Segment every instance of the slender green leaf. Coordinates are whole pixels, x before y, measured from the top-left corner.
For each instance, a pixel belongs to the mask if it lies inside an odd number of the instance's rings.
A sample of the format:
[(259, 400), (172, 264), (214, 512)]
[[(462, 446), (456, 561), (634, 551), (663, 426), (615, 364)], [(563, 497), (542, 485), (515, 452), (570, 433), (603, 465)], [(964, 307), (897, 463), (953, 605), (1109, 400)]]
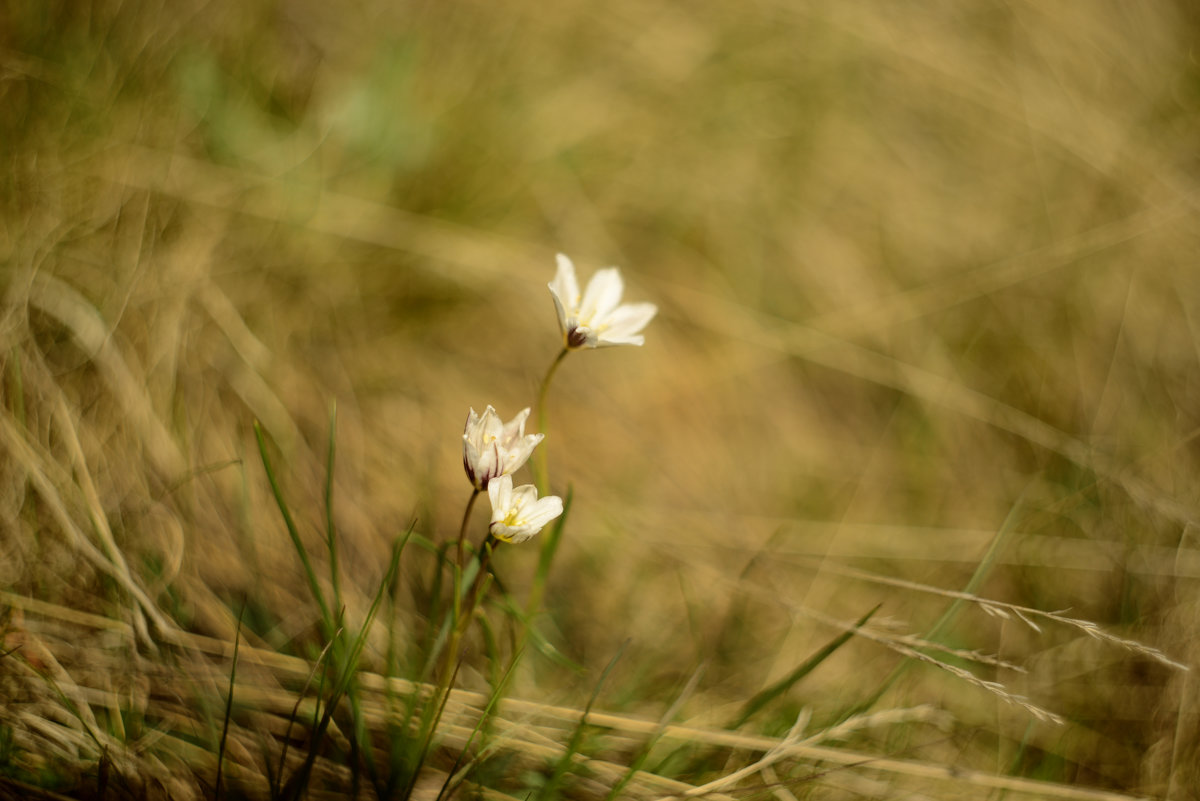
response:
[(337, 531), (334, 519), (334, 484), (336, 449), (336, 430), (337, 412), (336, 401), (331, 406), (329, 429), (325, 492), (326, 530), (330, 562), (331, 583), (335, 608), (341, 608), (342, 603), (337, 542)]
[[(277, 781), (282, 781), (286, 763), (286, 758), (289, 747), (291, 732), (299, 715), (300, 707), (304, 698), (318, 673), (322, 675), (321, 687), (324, 683), (324, 678), (328, 671), (327, 660), (331, 654), (334, 641), (330, 639), (319, 654), (300, 691), (288, 719), (288, 724), (282, 739), (283, 744), (280, 755)], [(283, 787), (273, 783), (272, 788), (272, 798), (283, 798)], [(314, 719), (319, 712), (321, 691), (317, 695), (316, 711), (314, 711)], [(339, 637), (341, 633), (339, 629), (334, 635)]]
[[(1001, 550), (1019, 521), (1024, 492), (1011, 509), (996, 534), (992, 539), (987, 550), (964, 589), (964, 592), (973, 594), (990, 573)], [(896, 666), (875, 692), (867, 698), (852, 707), (840, 717), (844, 720), (858, 714), (862, 714), (874, 706), (879, 700), (913, 664), (912, 658), (907, 658)], [(958, 598), (953, 601), (935, 624), (930, 628), (924, 638), (935, 643), (965, 606), (965, 600)]]
[(329, 640), (333, 640), (334, 621), (318, 582), (316, 575), (302, 542), (297, 528), (284, 498), (269, 456), (265, 435), (260, 424), (256, 419), (253, 426), (263, 464), (278, 507), (281, 512), (285, 525), (294, 547), (302, 563), (310, 589), (321, 613), (325, 636)]
[(705, 668), (703, 664), (692, 674), (685, 686), (671, 706), (659, 721), (658, 725), (652, 734), (638, 751), (621, 780), (613, 786), (604, 801), (614, 801), (620, 794), (624, 788), (642, 768), (648, 760), (653, 748), (659, 741), (668, 726), (675, 717), (682, 706), (695, 689)]
[[(827, 659), (854, 636), (854, 631), (846, 631), (836, 637), (798, 666), (786, 676), (753, 696), (744, 706), (739, 716), (731, 725), (730, 729), (737, 729), (764, 707), (785, 693)], [(881, 605), (877, 605), (860, 618), (854, 625), (855, 630), (861, 628), (879, 609)]]
[(587, 718), (604, 684), (624, 652), (630, 641), (626, 639), (603, 671), (565, 748), (564, 752), (555, 765), (550, 776), (539, 790), (536, 801), (550, 801), (556, 797), (559, 785), (574, 761), (574, 755), (578, 752), (587, 728)]
[(461, 776), (456, 776), (460, 771), (463, 759), (470, 751), (471, 746), (476, 736), (482, 731), (490, 720), (492, 711), (503, 697), (516, 667), (517, 660), (514, 660), (508, 667), (503, 675), (494, 686), (487, 703), (480, 717), (448, 773), (447, 778), (435, 800), (439, 801), (461, 783), (467, 774), (471, 763), (467, 765), (468, 770), (461, 771)]
[(214, 799), (220, 799), (223, 774), (223, 758), (225, 753), (230, 721), (232, 714), (233, 702), (239, 651), (242, 620), (245, 608), (244, 603), (239, 614), (231, 663), (230, 677), (221, 737), (219, 742), (217, 756), (217, 767), (214, 792)]
[(315, 726), (310, 749), (305, 761), (284, 790), (284, 798), (289, 801), (298, 797), (305, 787), (334, 713), (342, 698), (348, 691), (355, 678), (355, 671), (371, 625), (385, 594), (398, 568), (400, 558), (407, 540), (407, 536), (395, 545), (388, 570), (377, 591), (363, 623), (346, 655), (346, 660), (340, 667), (340, 675), (334, 675), (334, 687), (325, 704), (325, 711)]

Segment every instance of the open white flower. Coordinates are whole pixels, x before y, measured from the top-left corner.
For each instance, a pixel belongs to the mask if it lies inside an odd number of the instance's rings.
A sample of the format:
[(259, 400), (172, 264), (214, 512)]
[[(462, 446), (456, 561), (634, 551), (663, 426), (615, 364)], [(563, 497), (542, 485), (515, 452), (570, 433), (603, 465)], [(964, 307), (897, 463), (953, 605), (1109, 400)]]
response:
[(581, 295), (573, 264), (567, 256), (558, 253), (556, 277), (548, 285), (553, 297), (566, 345), (569, 349), (592, 348), (620, 345), (643, 345), (644, 339), (639, 333), (656, 314), (657, 308), (653, 303), (620, 304), (623, 284), (618, 268), (612, 267), (599, 270), (591, 278), (585, 292)]
[(489, 531), (494, 538), (508, 543), (521, 543), (536, 535), (543, 527), (563, 513), (563, 500), (556, 496), (547, 496), (538, 500), (536, 488), (532, 485), (524, 485), (513, 489), (511, 475), (503, 475), (490, 482), (488, 492), (493, 511)]
[(463, 436), (463, 463), (467, 476), (477, 490), (487, 489), (490, 481), (498, 476), (511, 474), (525, 463), (536, 446), (543, 438), (543, 434), (524, 435), (525, 422), (530, 413), (529, 407), (523, 410), (507, 423), (502, 423), (494, 408), (488, 404), (482, 416), (470, 409)]

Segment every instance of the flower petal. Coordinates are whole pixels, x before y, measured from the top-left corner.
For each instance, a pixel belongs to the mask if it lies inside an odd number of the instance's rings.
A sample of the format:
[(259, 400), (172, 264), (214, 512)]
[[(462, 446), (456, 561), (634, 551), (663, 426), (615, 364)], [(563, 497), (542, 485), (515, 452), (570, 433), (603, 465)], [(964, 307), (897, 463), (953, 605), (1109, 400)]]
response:
[(503, 518), (502, 510), (509, 508), (512, 494), (512, 480), (510, 475), (501, 475), (489, 483), (487, 491), (493, 510), (493, 521)]
[(503, 422), (490, 404), (482, 415), (477, 415), (472, 408), (463, 435), (463, 461), (466, 474), (476, 489), (487, 489), (490, 480), (500, 475), (512, 473), (523, 465), (544, 435), (538, 434), (524, 435), (524, 425), (530, 413), (528, 408), (519, 413), (507, 423)]
[(544, 438), (545, 434), (539, 433), (525, 436), (510, 449), (514, 456), (516, 463), (511, 470), (515, 470), (526, 462), (536, 447)]
[(557, 272), (554, 280), (548, 284), (554, 301), (562, 332), (566, 335), (570, 328), (569, 322), (578, 311), (580, 300), (580, 292), (573, 264), (568, 257), (560, 253), (557, 257)]
[(501, 439), (504, 432), (504, 424), (493, 408), (489, 405), (480, 420), (480, 429), (482, 440), (481, 444), (485, 446), (494, 441)]
[(518, 487), (513, 490), (510, 509), (519, 517), (524, 518), (525, 507), (534, 504), (537, 499), (537, 492), (535, 487), (531, 484)]
[(526, 511), (526, 520), (527, 524), (536, 526), (539, 530), (553, 520), (561, 515), (563, 511), (563, 500), (557, 496), (548, 496), (534, 502), (532, 509)]
[(549, 285), (555, 304), (566, 348), (570, 350), (627, 344), (640, 346), (645, 340), (638, 334), (657, 312), (657, 307), (649, 303), (621, 305), (624, 284), (619, 271), (615, 266), (599, 270), (593, 275), (581, 297), (573, 263), (564, 255), (559, 253), (557, 274)]
[(513, 489), (511, 477), (506, 475), (498, 478), (489, 487), (489, 495), (493, 508), (489, 532), (494, 537), (503, 541), (515, 543), (523, 542), (535, 535), (549, 522), (561, 514), (563, 507), (561, 499), (551, 495), (538, 501), (536, 488), (532, 485), (524, 485)]
[(625, 304), (613, 311), (606, 321), (607, 325), (601, 335), (601, 340), (615, 343), (619, 342), (642, 345), (642, 338), (636, 335), (653, 319), (657, 312), (657, 308), (653, 303)]
[(503, 430), (502, 441), (506, 447), (510, 447), (524, 436), (524, 425), (531, 412), (531, 408), (527, 407), (517, 414), (513, 419), (503, 426)]
[(644, 345), (644, 337), (640, 335), (626, 337), (614, 338), (606, 336), (598, 340), (595, 345), (590, 346), (598, 349), (625, 345), (640, 346)]
[(623, 281), (617, 268), (610, 267), (596, 272), (590, 280), (580, 305), (579, 318), (582, 323), (596, 326), (619, 305), (623, 289)]

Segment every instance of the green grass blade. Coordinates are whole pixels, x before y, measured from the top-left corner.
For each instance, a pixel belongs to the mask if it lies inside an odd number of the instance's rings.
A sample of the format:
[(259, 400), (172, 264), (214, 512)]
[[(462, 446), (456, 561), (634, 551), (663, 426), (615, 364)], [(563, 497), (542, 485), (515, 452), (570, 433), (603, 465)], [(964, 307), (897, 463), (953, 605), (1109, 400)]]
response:
[(547, 654), (559, 654), (543, 636), (535, 630), (534, 622), (543, 602), (545, 589), (550, 571), (560, 543), (571, 508), (573, 497), (573, 487), (569, 486), (563, 502), (563, 512), (548, 530), (543, 532), (543, 540), (524, 615), (519, 617), (522, 623), (521, 633), (514, 649), (514, 654), (523, 652), (528, 639), (532, 637), (538, 651)]
[[(964, 589), (966, 593), (974, 593), (989, 574), (1003, 546), (1019, 521), (1024, 492), (1010, 510), (1004, 521), (991, 541), (988, 548)], [(907, 658), (896, 666), (880, 686), (877, 691), (841, 716), (842, 720), (867, 711), (875, 705), (879, 700), (913, 664), (912, 658)], [(939, 619), (929, 630), (925, 637), (927, 641), (935, 642), (957, 616), (966, 603), (963, 599), (959, 598), (953, 601)]]
[(603, 671), (568, 742), (563, 754), (556, 763), (551, 775), (538, 791), (537, 801), (550, 801), (556, 797), (559, 785), (570, 768), (581, 745), (587, 729), (587, 717), (599, 695), (604, 684), (631, 641), (626, 639)]
[(500, 668), (501, 662), (499, 640), (491, 623), (485, 614), (480, 614), (475, 618), (483, 641), (485, 659), (490, 669), (489, 683), (494, 687), (501, 679)]
[(414, 544), (431, 553), (435, 558), (429, 593), (430, 602), (425, 617), (427, 628), (420, 652), (423, 657), (418, 678), (423, 681), (429, 677), (436, 664), (438, 652), (444, 643), (449, 631), (449, 618), (453, 616), (453, 609), (444, 609), (443, 594), (446, 581), (447, 566), (452, 577), (452, 583), (457, 587), (457, 572), (460, 568), (448, 555), (452, 543), (446, 542), (438, 546), (424, 537), (414, 537)]
[(571, 508), (573, 497), (573, 487), (569, 486), (566, 496), (563, 500), (563, 512), (555, 521), (548, 531), (544, 533), (544, 537), (539, 554), (539, 560), (533, 581), (527, 609), (531, 617), (541, 606), (549, 573), (559, 546)]
[[(435, 551), (437, 559), (432, 580), (431, 603), (426, 618), (429, 626), (424, 648), (424, 659), (419, 676), (420, 681), (428, 681), (439, 663), (441, 652), (445, 648), (456, 625), (459, 602), (459, 594), (462, 583), (460, 566), (447, 556), (453, 544), (445, 543)], [(446, 568), (448, 568), (451, 578), (453, 598), (449, 604), (443, 604), (442, 598), (445, 582)]]
[(460, 656), (440, 694), (437, 704), (427, 706), (422, 716), (422, 723), (419, 734), (420, 747), (418, 754), (411, 767), (411, 772), (402, 797), (406, 799), (411, 797), (422, 767), (431, 749), (437, 729), (451, 694), (451, 689), (455, 683), (462, 660)]
[(214, 793), (214, 799), (220, 800), (223, 775), (223, 758), (225, 753), (230, 721), (232, 713), (240, 640), (240, 634), (245, 606), (243, 605), (239, 613), (232, 658), (228, 691), (224, 713), (223, 726), (217, 754), (217, 766)]
[(648, 760), (653, 749), (661, 738), (667, 727), (675, 717), (680, 709), (696, 688), (704, 671), (705, 666), (703, 663), (692, 675), (676, 699), (660, 720), (657, 727), (652, 734), (638, 751), (621, 780), (611, 789), (606, 797), (605, 801), (614, 801), (626, 786), (642, 768)]
[(310, 589), (321, 613), (325, 637), (331, 641), (335, 626), (329, 607), (321, 590), (314, 570), (302, 542), (297, 528), (284, 498), (269, 456), (265, 435), (260, 424), (256, 419), (253, 426), (261, 458), (277, 504), (294, 547), (302, 563)]
[[(962, 592), (974, 595), (990, 573), (1003, 546), (1007, 544), (1008, 538), (1015, 529), (1020, 519), (1020, 514), (1023, 508), (1023, 492), (1007, 515), (997, 533), (992, 539), (987, 550)], [(936, 641), (954, 620), (967, 603), (963, 598), (956, 598), (925, 636), (927, 640)]]
[[(462, 782), (469, 771), (465, 769), (459, 779), (455, 780), (463, 761), (477, 735), (484, 730), (486, 724), (490, 719), (491, 712), (503, 697), (519, 660), (514, 659), (496, 684), (480, 717), (448, 773), (447, 778), (434, 801), (439, 801), (458, 786)], [(468, 770), (471, 762), (467, 766)]]
[[(735, 730), (767, 705), (782, 695), (821, 664), (854, 636), (854, 631), (846, 631), (836, 637), (798, 666), (786, 676), (758, 693), (746, 703), (737, 719), (729, 727)], [(854, 624), (854, 630), (861, 628), (880, 608), (881, 604), (871, 609)]]
[(378, 788), (378, 770), (370, 743), (367, 724), (358, 690), (358, 681), (353, 681), (347, 694), (348, 701), (350, 706), (352, 726), (349, 741), (348, 767), (351, 773), (351, 798), (357, 798), (361, 782), (361, 770), (365, 768), (368, 779), (374, 787)]
[(332, 405), (330, 414), (325, 489), (326, 531), (330, 562), (331, 583), (335, 608), (342, 608), (342, 603), (337, 544), (337, 531), (334, 519), (334, 477), (335, 473), (337, 408), (336, 401)]
[[(378, 792), (382, 784), (377, 764), (367, 739), (367, 723), (358, 689), (356, 669), (358, 659), (372, 623), (385, 598), (391, 598), (398, 580), (400, 559), (413, 531), (411, 524), (404, 537), (395, 543), (388, 570), (381, 581), (363, 625), (359, 632), (350, 656), (353, 662), (346, 665), (348, 683), (347, 690), (354, 725), (352, 747), (357, 748), (363, 743), (368, 744), (359, 751), (371, 782)], [(358, 759), (354, 759), (352, 766), (354, 780), (357, 785)]]
[(514, 655), (521, 653), (524, 648), (530, 645), (540, 654), (559, 666), (581, 674), (585, 669), (582, 665), (570, 659), (553, 645), (545, 635), (541, 633), (531, 621), (537, 614), (529, 617), (510, 594), (505, 593), (500, 596), (503, 603), (501, 609), (516, 622), (520, 635), (513, 649)]
[(299, 797), (305, 788), (334, 713), (342, 699), (354, 683), (356, 666), (366, 642), (368, 632), (385, 594), (398, 570), (400, 558), (411, 531), (411, 527), (406, 536), (395, 544), (389, 566), (364, 620), (342, 663), (337, 666), (333, 689), (325, 704), (324, 712), (315, 727), (309, 752), (302, 766), (289, 782), (282, 796), (289, 801)]
[[(299, 710), (305, 696), (319, 671), (327, 670), (326, 661), (332, 649), (334, 640), (330, 640), (318, 656), (299, 694), (288, 719), (288, 724), (282, 739), (283, 744), (280, 755), (277, 776), (277, 781), (282, 781), (290, 739), (291, 732), (299, 715)], [(282, 798), (283, 788), (277, 784), (272, 784), (272, 798)], [(319, 708), (319, 692), (318, 694), (318, 710)]]

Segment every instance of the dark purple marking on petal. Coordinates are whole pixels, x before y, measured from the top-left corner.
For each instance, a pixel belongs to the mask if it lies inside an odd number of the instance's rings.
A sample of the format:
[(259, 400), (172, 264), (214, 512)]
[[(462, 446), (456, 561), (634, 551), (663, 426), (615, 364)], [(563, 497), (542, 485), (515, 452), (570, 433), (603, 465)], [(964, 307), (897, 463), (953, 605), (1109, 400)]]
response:
[(581, 348), (587, 344), (587, 335), (581, 328), (577, 327), (571, 329), (567, 335), (567, 345), (571, 348)]

